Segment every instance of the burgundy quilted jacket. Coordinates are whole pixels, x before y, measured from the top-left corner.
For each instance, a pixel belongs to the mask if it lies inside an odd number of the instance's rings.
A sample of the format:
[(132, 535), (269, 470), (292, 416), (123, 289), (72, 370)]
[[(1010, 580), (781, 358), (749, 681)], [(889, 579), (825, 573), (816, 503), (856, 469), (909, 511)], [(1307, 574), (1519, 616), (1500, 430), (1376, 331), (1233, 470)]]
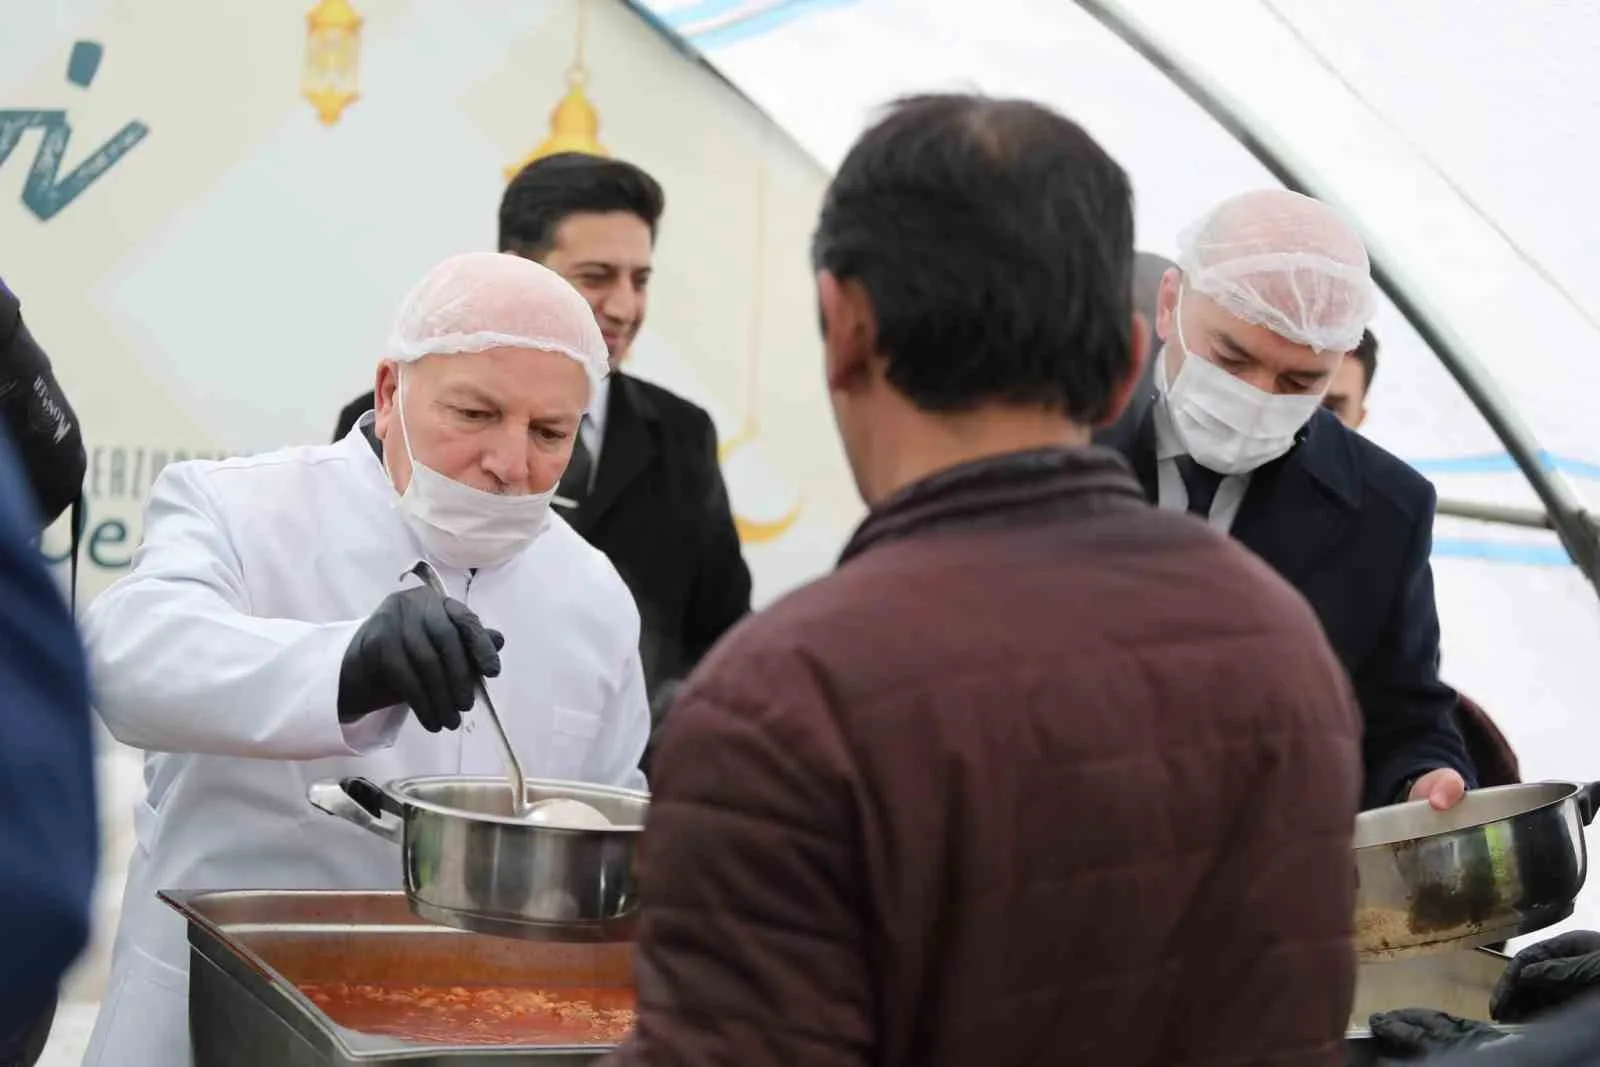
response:
[(654, 805), (642, 846), (638, 1029), (611, 1062), (661, 1067), (1001, 1067), (1339, 1064), (1353, 987), (1351, 831), (1361, 785), (1359, 718), (1344, 674), (1306, 603), (1251, 553), (1192, 519), (1151, 509), (1119, 459), (1095, 449), (1030, 453), (953, 469), (914, 486), (875, 510), (854, 537), (837, 571), (738, 626), (697, 670), (670, 716), (654, 772)]

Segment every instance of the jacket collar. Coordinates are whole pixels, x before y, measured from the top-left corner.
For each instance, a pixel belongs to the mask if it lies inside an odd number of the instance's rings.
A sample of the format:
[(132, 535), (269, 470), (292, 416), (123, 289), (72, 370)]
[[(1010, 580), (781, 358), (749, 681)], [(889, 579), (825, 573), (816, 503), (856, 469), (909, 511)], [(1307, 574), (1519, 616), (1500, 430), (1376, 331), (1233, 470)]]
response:
[(1240, 542), (1260, 556), (1292, 584), (1298, 582), (1337, 544), (1360, 514), (1362, 475), (1355, 435), (1327, 411), (1319, 410), (1305, 427), (1291, 452), (1255, 471), (1231, 532)]
[(1033, 512), (1067, 515), (1091, 515), (1108, 504), (1138, 504), (1138, 488), (1122, 459), (1110, 450), (1095, 448), (1051, 448), (986, 458), (948, 468), (907, 486), (875, 506), (854, 533), (840, 557), (841, 564), (881, 544), (943, 528), (985, 521), (1001, 526), (1010, 518)]
[[(1292, 583), (1299, 579), (1337, 543), (1360, 512), (1363, 498), (1363, 469), (1355, 435), (1326, 410), (1319, 410), (1302, 430), (1288, 453), (1251, 473), (1248, 488), (1230, 533)], [(1105, 435), (1106, 443), (1118, 448), (1129, 461), (1149, 501), (1158, 501), (1157, 454), (1154, 404), (1149, 406), (1135, 427), (1119, 427)]]
[[(1362, 470), (1352, 431), (1344, 427), (1331, 412), (1319, 410), (1299, 433), (1290, 452), (1251, 473), (1252, 485), (1259, 478), (1274, 478), (1282, 476), (1310, 478), (1332, 499), (1348, 510), (1358, 510), (1362, 501)], [(1108, 430), (1098, 441), (1123, 454), (1133, 468), (1150, 501), (1157, 500), (1156, 464), (1158, 453), (1156, 418), (1159, 400), (1153, 395), (1135, 425)]]
[(591, 530), (610, 508), (648, 467), (658, 448), (660, 413), (658, 407), (637, 381), (619, 371), (610, 375), (602, 442), (593, 487), (576, 512), (566, 517), (581, 534)]

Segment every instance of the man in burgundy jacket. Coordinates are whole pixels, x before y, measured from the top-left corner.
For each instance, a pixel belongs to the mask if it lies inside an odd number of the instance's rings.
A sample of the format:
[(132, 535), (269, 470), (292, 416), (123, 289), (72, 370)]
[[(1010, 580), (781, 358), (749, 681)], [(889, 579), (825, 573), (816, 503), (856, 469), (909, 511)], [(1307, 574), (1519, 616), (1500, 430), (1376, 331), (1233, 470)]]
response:
[(1189, 516), (1152, 509), (1118, 456), (1088, 446), (1091, 427), (1114, 418), (1136, 383), (1148, 328), (1130, 309), (1133, 226), (1129, 180), (1078, 126), (1033, 103), (954, 95), (902, 101), (854, 147), (829, 189), (814, 243), (827, 382), (844, 447), (869, 512), (834, 573), (737, 626), (691, 676), (661, 738), (649, 826), (641, 845), (637, 1029), (612, 1062), (660, 1067), (1039, 1067), (1047, 1065), (1336, 1067), (1353, 988), (1351, 831), (1361, 784), (1360, 724), (1347, 679), (1308, 605), (1253, 554)]

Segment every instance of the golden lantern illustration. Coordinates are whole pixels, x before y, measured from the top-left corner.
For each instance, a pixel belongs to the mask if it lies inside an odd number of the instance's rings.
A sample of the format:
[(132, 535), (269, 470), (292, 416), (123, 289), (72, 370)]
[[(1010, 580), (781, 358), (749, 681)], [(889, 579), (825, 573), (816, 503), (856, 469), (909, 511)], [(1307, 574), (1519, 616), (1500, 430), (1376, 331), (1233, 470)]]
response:
[(359, 98), (359, 84), (362, 18), (347, 0), (320, 0), (307, 15), (307, 46), (301, 82), (301, 95), (313, 106), (322, 124), (330, 126), (338, 122), (345, 110)]
[[(755, 213), (754, 290), (749, 331), (745, 410), (743, 423), (738, 433), (720, 445), (718, 463), (724, 463), (738, 451), (754, 443), (760, 435), (758, 412), (760, 392), (759, 385), (760, 342), (764, 311), (766, 250), (765, 252), (767, 171), (764, 158), (756, 177)], [(802, 511), (802, 504), (797, 501), (785, 514), (770, 520), (754, 519), (735, 511), (734, 518), (740, 541), (746, 545), (773, 541), (785, 534), (797, 521)]]
[(566, 74), (568, 89), (551, 113), (549, 137), (522, 160), (505, 169), (504, 176), (509, 181), (530, 163), (550, 155), (567, 152), (577, 152), (598, 156), (609, 156), (608, 152), (599, 141), (599, 116), (584, 90), (588, 79), (584, 59), (586, 28), (587, 0), (577, 0), (577, 32), (574, 58)]

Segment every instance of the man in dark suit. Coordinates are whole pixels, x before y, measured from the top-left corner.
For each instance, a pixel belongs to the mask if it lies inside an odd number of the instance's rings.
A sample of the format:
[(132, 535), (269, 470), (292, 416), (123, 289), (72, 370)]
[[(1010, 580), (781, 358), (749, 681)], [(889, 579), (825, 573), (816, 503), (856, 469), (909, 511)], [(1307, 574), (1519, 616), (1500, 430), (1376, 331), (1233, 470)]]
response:
[(1342, 358), (1356, 347), (1376, 299), (1362, 242), (1329, 207), (1293, 193), (1269, 189), (1227, 200), (1185, 235), (1178, 267), (1167, 271), (1160, 285), (1155, 324), (1162, 346), (1148, 403), (1095, 438), (1124, 453), (1153, 503), (1203, 517), (1250, 547), (1307, 597), (1351, 677), (1364, 718), (1365, 808), (1425, 797), (1441, 810), (1457, 803), (1475, 776), (1453, 718), (1457, 695), (1438, 678), (1439, 629), (1429, 561), (1435, 494), (1431, 485), (1407, 465), (1341, 424), (1320, 402)]
[[(555, 500), (559, 510), (582, 536), (606, 553), (634, 595), (641, 615), (641, 659), (658, 722), (678, 684), (721, 635), (750, 610), (751, 580), (742, 553), (719, 463), (716, 431), (707, 411), (673, 392), (620, 371), (645, 318), (656, 231), (664, 206), (664, 192), (652, 177), (631, 163), (565, 152), (524, 167), (505, 191), (499, 211), (499, 250), (530, 258), (560, 273), (590, 302), (609, 350), (611, 373), (597, 393)], [(370, 393), (348, 405), (334, 437), (341, 438), (374, 403)]]
[[(1485, 787), (1521, 782), (1518, 760), (1506, 737), (1481, 706), (1459, 693), (1455, 724), (1462, 736), (1466, 751), (1476, 773), (1478, 785)], [(1350, 430), (1359, 431), (1367, 416), (1367, 398), (1377, 371), (1379, 344), (1369, 328), (1364, 331), (1357, 347), (1343, 357), (1322, 400), (1323, 407), (1330, 411)]]

